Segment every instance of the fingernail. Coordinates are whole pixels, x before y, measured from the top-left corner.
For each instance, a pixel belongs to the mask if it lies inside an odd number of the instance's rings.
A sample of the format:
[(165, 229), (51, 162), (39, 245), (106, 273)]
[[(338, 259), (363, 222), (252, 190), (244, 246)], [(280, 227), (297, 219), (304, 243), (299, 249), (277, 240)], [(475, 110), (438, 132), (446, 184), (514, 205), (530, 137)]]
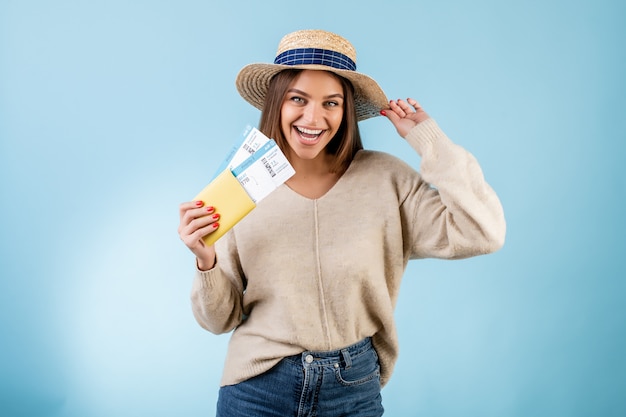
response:
[(204, 204), (203, 201), (196, 201), (195, 204), (197, 207), (200, 207)]
[(216, 213), (216, 215), (215, 213), (212, 217), (213, 219), (217, 219), (221, 216), (220, 215)]
[(207, 206), (207, 212), (209, 212), (209, 213), (214, 211), (214, 207), (213, 206), (209, 206), (208, 208)]
[(214, 222), (216, 223), (213, 223), (213, 228), (215, 229), (219, 227), (219, 223), (218, 222)]
[(382, 116), (386, 116), (387, 115), (385, 110), (381, 110), (380, 113)]

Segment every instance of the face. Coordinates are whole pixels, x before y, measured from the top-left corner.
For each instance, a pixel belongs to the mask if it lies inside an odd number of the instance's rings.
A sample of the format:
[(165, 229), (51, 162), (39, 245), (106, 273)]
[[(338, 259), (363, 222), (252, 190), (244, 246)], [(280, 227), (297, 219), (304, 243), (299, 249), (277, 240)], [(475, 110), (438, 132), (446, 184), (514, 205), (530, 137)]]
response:
[(323, 71), (304, 70), (296, 77), (288, 89), (281, 107), (281, 129), (289, 145), (289, 159), (313, 160), (325, 158), (325, 148), (340, 128), (344, 112), (344, 98), (342, 85), (336, 77)]

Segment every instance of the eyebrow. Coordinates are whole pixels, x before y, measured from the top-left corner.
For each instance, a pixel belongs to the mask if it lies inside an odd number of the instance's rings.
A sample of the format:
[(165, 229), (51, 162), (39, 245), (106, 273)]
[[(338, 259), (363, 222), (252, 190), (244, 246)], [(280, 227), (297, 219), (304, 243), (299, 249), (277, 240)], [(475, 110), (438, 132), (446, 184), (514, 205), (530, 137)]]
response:
[[(305, 92), (295, 88), (291, 88), (286, 92), (296, 93), (300, 95), (302, 95), (308, 98), (312, 97), (311, 96), (311, 95)], [(334, 94), (332, 94), (324, 97), (324, 99), (336, 98), (340, 98), (342, 99), (344, 98), (342, 94), (338, 93)]]

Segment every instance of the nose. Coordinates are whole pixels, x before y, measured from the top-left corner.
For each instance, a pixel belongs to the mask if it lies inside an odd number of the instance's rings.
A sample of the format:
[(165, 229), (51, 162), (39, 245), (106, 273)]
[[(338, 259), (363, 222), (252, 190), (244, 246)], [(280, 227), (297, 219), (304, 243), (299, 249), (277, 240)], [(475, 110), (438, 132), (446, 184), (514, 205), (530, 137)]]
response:
[(318, 121), (321, 116), (321, 109), (319, 105), (313, 102), (309, 102), (304, 109), (303, 118), (305, 123), (309, 124), (309, 125), (313, 126), (317, 125)]

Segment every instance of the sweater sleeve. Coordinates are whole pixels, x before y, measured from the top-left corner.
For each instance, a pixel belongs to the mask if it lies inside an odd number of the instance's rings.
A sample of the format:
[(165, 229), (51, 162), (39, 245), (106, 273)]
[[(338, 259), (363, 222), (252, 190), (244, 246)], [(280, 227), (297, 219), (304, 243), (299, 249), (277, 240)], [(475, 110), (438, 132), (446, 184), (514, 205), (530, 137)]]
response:
[(503, 246), (505, 237), (506, 225), (502, 206), (495, 192), (486, 182), (478, 162), (470, 153), (460, 146), (453, 143), (444, 133), (433, 119), (428, 119), (413, 128), (405, 138), (421, 157), (421, 181), (408, 192), (403, 203), (403, 210), (410, 224), (408, 228), (410, 235), (411, 252), (408, 257), (415, 258), (430, 257), (452, 259), (462, 258), (494, 252)]
[(243, 315), (243, 301), (244, 283), (241, 271), (238, 267), (237, 254), (235, 249), (233, 232), (229, 231), (216, 243), (217, 261), (213, 269), (206, 271), (196, 270), (191, 292), (191, 301), (193, 314), (200, 326), (213, 333), (217, 334), (226, 333), (232, 330), (241, 323)]

